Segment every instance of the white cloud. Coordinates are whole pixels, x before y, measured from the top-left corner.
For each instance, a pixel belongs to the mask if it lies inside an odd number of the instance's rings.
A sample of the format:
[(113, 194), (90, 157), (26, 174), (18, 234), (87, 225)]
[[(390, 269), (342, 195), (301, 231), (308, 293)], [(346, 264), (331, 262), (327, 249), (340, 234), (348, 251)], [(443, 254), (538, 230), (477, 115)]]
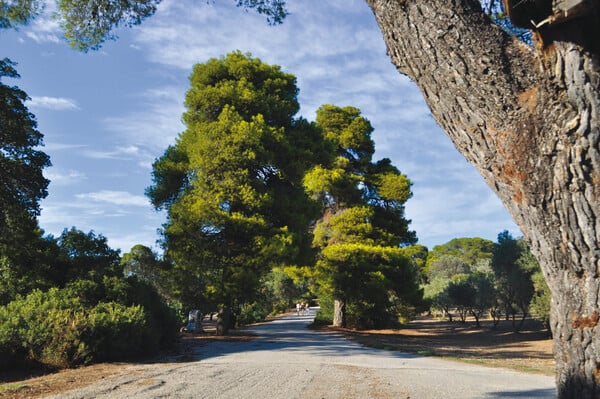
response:
[(40, 44), (48, 42), (53, 43), (60, 43), (60, 39), (56, 34), (30, 31), (26, 33), (27, 38), (28, 37), (37, 43)]
[(71, 170), (64, 172), (53, 169), (55, 168), (51, 168), (44, 171), (44, 176), (51, 181), (51, 186), (66, 186), (78, 183), (86, 179), (85, 174), (79, 171)]
[(55, 5), (48, 1), (44, 8), (44, 12), (33, 20), (33, 21), (27, 28), (25, 35), (32, 40), (39, 44), (50, 43), (60, 43), (62, 34), (58, 21), (51, 16), (55, 10)]
[(141, 109), (122, 115), (104, 118), (104, 123), (109, 130), (118, 133), (119, 137), (124, 138), (137, 147), (143, 147), (149, 151), (145, 154), (145, 163), (150, 162), (169, 145), (173, 144), (176, 136), (185, 128), (181, 121), (181, 116), (184, 111), (183, 103), (185, 94), (185, 88), (173, 86), (151, 88), (134, 97)]
[(29, 106), (34, 107), (60, 111), (65, 110), (74, 110), (79, 109), (78, 105), (74, 100), (67, 98), (56, 97), (42, 96), (32, 96), (28, 103)]
[(102, 190), (102, 191), (87, 193), (77, 194), (75, 198), (98, 202), (102, 202), (117, 205), (134, 206), (149, 207), (150, 203), (146, 197), (139, 195), (134, 195), (125, 191)]
[(139, 160), (146, 161), (151, 155), (146, 151), (135, 145), (127, 144), (122, 146), (116, 147), (110, 150), (91, 149), (87, 148), (80, 153), (87, 158), (96, 159), (129, 160)]
[(142, 244), (152, 248), (158, 238), (157, 228), (164, 220), (164, 215), (150, 209), (146, 210), (138, 208), (132, 213), (115, 211), (115, 205), (110, 205), (108, 209), (106, 205), (91, 201), (87, 198), (75, 198), (70, 201), (58, 201), (50, 199), (43, 200), (40, 222), (47, 234), (60, 235), (65, 228), (75, 227), (85, 232), (92, 230), (106, 237), (111, 248), (118, 249), (125, 252), (129, 251), (131, 247), (137, 244)]
[(53, 142), (45, 142), (44, 147), (45, 151), (69, 151), (82, 149), (86, 147), (86, 145), (82, 144), (72, 144)]

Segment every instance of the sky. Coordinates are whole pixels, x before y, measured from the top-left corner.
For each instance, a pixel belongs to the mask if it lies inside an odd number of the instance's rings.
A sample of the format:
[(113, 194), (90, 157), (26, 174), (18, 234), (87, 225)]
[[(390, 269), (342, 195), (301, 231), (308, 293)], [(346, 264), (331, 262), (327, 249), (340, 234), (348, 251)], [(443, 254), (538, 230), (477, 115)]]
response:
[(372, 135), (376, 147), (375, 160), (387, 157), (412, 181), (413, 196), (406, 204), (406, 214), (421, 243), (430, 249), (458, 237), (480, 237), (495, 241), (498, 233), (507, 229), (515, 237), (522, 235), (506, 210), (473, 166), (464, 159), (432, 117), (416, 85), (397, 71), (386, 54), (386, 48), (373, 15), (363, 0), (288, 0), (289, 14), (283, 25), (269, 26), (264, 16), (235, 7), (235, 1), (163, 0), (156, 13), (137, 27), (117, 31), (118, 40), (107, 42), (99, 51), (77, 52), (67, 45), (56, 22), (45, 15), (17, 31), (0, 31), (1, 56), (16, 62), (20, 80), (7, 79), (4, 83), (17, 85), (31, 97), (26, 106), (36, 115), (39, 131), (44, 134), (44, 150), (51, 158), (52, 166), (43, 173), (50, 180), (49, 195), (41, 203), (40, 225), (47, 234), (60, 235), (63, 229), (73, 227), (105, 236), (110, 246), (125, 253), (134, 245), (143, 244), (158, 251), (159, 229), (167, 215), (153, 209), (143, 192), (151, 183), (151, 165), (185, 128), (181, 121), (184, 99), (193, 65), (237, 50), (247, 53), (296, 76), (299, 89), (300, 115), (312, 121), (316, 110), (321, 104), (350, 105), (359, 108), (375, 129)]

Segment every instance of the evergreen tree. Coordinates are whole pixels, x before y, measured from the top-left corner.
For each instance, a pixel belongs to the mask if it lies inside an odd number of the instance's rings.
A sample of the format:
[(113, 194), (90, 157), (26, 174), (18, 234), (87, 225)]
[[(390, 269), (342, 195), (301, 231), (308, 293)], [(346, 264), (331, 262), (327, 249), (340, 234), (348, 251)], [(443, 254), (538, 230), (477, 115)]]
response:
[(241, 305), (252, 301), (256, 297), (261, 279), (275, 265), (300, 259), (308, 254), (310, 248), (307, 227), (317, 208), (304, 193), (300, 180), (306, 168), (319, 156), (321, 139), (311, 124), (293, 117), (299, 109), (295, 77), (248, 55), (235, 52), (223, 58), (196, 65), (190, 79), (191, 87), (186, 96), (187, 110), (183, 116), (187, 129), (154, 165), (154, 184), (147, 192), (155, 207), (167, 209), (168, 220), (163, 229), (164, 245), (167, 255), (175, 264), (175, 271), (191, 274), (200, 285), (205, 299), (223, 306), (227, 327), (233, 326)]
[(321, 201), (324, 211), (314, 228), (314, 244), (320, 251), (317, 265), (321, 281), (322, 293), (333, 298), (333, 321), (335, 326), (345, 326), (347, 322), (347, 306), (352, 309), (353, 325), (383, 325), (391, 320), (391, 297), (413, 304), (421, 293), (417, 288), (418, 271), (403, 253), (400, 246), (416, 243), (415, 233), (408, 230), (409, 221), (404, 218), (404, 204), (411, 196), (409, 179), (386, 159), (373, 163), (374, 144), (370, 136), (373, 129), (368, 120), (360, 115), (360, 110), (353, 107), (339, 107), (325, 104), (317, 112), (317, 124), (332, 152), (327, 164), (316, 166), (308, 172), (304, 179), (305, 186), (312, 196)]

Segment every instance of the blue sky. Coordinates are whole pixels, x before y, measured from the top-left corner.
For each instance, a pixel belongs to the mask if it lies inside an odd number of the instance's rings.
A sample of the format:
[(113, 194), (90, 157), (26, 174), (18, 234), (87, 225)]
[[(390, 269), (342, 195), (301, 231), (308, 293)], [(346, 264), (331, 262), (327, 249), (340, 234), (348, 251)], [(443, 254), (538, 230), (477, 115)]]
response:
[(143, 192), (151, 182), (151, 165), (184, 128), (181, 122), (184, 95), (189, 86), (188, 78), (194, 64), (238, 50), (249, 53), (270, 64), (276, 64), (297, 77), (302, 116), (314, 121), (315, 110), (322, 104), (351, 105), (359, 108), (375, 127), (376, 159), (387, 157), (413, 181), (413, 196), (406, 205), (406, 212), (421, 243), (431, 248), (457, 237), (481, 237), (494, 240), (500, 231), (508, 230), (515, 236), (522, 235), (508, 213), (478, 173), (455, 148), (433, 119), (419, 91), (411, 81), (397, 72), (387, 56), (384, 42), (371, 12), (363, 0), (308, 0), (288, 2), (289, 15), (282, 26), (269, 27), (262, 16), (236, 8), (233, 1), (220, 0), (213, 4), (191, 0), (163, 0), (156, 14), (138, 27), (117, 32), (119, 39), (105, 44), (101, 50), (85, 54), (71, 50), (62, 39), (57, 24), (49, 18), (39, 18), (33, 23), (16, 31), (1, 31), (2, 55), (16, 62), (21, 79), (8, 82), (22, 87), (32, 99), (27, 105), (37, 118), (39, 130), (44, 134), (45, 149), (54, 164), (44, 172), (51, 181), (48, 197), (42, 201), (41, 226), (48, 234), (59, 235), (64, 228), (74, 226), (86, 232), (92, 230), (107, 237), (111, 246), (126, 252), (137, 243), (156, 248), (157, 230), (165, 220), (165, 214), (153, 210)]

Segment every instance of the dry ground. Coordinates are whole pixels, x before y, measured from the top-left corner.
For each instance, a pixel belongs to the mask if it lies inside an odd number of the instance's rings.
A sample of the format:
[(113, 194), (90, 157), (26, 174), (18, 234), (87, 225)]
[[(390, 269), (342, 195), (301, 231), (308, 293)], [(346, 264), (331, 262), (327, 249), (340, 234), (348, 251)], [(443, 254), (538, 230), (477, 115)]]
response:
[[(481, 328), (475, 328), (472, 323), (449, 322), (430, 319), (420, 319), (407, 324), (403, 329), (362, 331), (342, 330), (353, 339), (370, 346), (421, 354), (427, 356), (438, 356), (478, 363), (490, 366), (513, 368), (521, 371), (548, 374), (553, 374), (554, 370), (551, 340), (548, 335), (537, 323), (528, 322), (521, 333), (513, 333), (511, 322), (503, 322), (495, 329), (491, 329), (488, 322), (484, 322)], [(122, 372), (129, 363), (103, 363), (44, 375), (32, 376), (32, 372), (24, 372), (0, 373), (0, 399), (39, 398), (88, 385), (96, 381)], [(164, 354), (160, 357), (148, 360), (144, 362), (163, 362), (186, 361), (193, 345), (203, 345), (213, 340), (251, 340), (252, 336), (239, 334), (223, 338), (207, 334), (183, 334), (177, 353)]]
[(519, 333), (514, 333), (511, 321), (502, 321), (494, 329), (491, 321), (483, 321), (480, 328), (476, 328), (474, 322), (461, 323), (456, 321), (450, 322), (427, 318), (423, 318), (407, 324), (403, 328), (395, 330), (370, 330), (362, 331), (342, 330), (353, 339), (366, 345), (379, 348), (419, 354), (425, 356), (436, 356), (494, 367), (503, 367), (525, 372), (554, 375), (555, 367), (552, 349), (552, 340), (548, 332), (537, 321), (527, 320)]

